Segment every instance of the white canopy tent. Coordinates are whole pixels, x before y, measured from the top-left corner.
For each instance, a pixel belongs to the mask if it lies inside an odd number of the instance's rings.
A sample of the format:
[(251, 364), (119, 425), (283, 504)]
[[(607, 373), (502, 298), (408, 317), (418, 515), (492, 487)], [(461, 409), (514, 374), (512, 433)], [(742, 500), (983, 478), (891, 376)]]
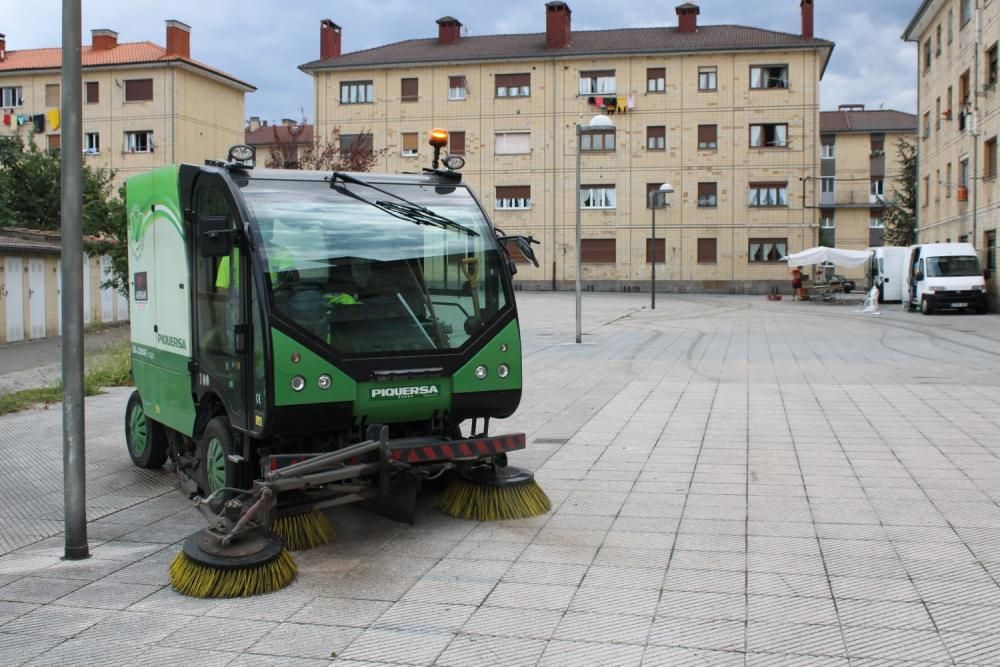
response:
[(872, 255), (872, 250), (854, 250), (833, 248), (821, 246), (804, 250), (787, 256), (782, 259), (788, 262), (788, 266), (804, 266), (818, 264), (832, 264), (837, 266), (852, 267), (864, 266), (870, 259)]

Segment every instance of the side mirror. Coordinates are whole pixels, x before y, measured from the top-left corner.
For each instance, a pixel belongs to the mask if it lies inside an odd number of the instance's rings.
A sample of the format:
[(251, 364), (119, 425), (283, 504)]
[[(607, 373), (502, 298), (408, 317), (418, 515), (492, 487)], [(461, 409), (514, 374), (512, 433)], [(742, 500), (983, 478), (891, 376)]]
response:
[(233, 232), (226, 217), (222, 217), (201, 218), (198, 223), (198, 240), (199, 254), (203, 257), (219, 257), (228, 256), (232, 250), (233, 240)]
[(513, 242), (524, 257), (530, 261), (535, 267), (539, 267), (539, 263), (531, 246), (533, 244), (541, 244), (531, 236), (515, 235), (513, 236), (500, 236), (498, 239), (501, 245), (509, 255), (509, 250), (507, 250), (507, 242)]
[(918, 271), (914, 273), (914, 280), (918, 282), (923, 280), (924, 278), (923, 273)]

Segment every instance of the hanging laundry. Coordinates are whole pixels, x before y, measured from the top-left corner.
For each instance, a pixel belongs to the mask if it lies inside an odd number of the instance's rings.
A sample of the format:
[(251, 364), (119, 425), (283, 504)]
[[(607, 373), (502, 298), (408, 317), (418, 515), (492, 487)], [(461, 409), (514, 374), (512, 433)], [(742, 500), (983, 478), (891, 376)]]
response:
[(635, 97), (631, 95), (627, 97), (627, 109), (631, 110), (635, 108)]
[(9, 126), (11, 125), (11, 114), (7, 113), (3, 113), (3, 124)]
[(37, 132), (45, 132), (45, 114), (37, 114), (32, 117), (32, 121)]
[(622, 113), (626, 112), (627, 108), (627, 99), (622, 97), (617, 98), (617, 103), (616, 108), (617, 112)]
[(49, 128), (52, 130), (57, 130), (60, 126), (60, 109), (50, 109), (45, 114)]
[(28, 122), (28, 120), (29, 120), (27, 116), (23, 114), (18, 114), (16, 120), (17, 126), (21, 126)]
[(594, 99), (594, 104), (597, 106), (604, 106), (604, 98), (600, 96), (598, 96), (592, 99)]
[(595, 103), (595, 97), (591, 96), (590, 95), (587, 99), (588, 104), (590, 105), (594, 105)]

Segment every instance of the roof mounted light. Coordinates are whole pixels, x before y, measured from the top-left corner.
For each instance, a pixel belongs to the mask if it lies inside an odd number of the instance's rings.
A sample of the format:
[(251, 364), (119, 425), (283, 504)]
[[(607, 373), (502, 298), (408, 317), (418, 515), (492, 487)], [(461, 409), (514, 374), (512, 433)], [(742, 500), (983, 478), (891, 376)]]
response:
[(445, 158), (442, 161), (445, 167), (452, 171), (458, 170), (465, 166), (465, 161), (463, 157), (456, 155), (450, 155)]
[(449, 137), (448, 131), (440, 128), (431, 129), (429, 143), (432, 147), (441, 148), (447, 145)]
[(255, 157), (256, 151), (252, 146), (246, 145), (235, 145), (230, 147), (227, 156), (229, 162), (248, 168), (254, 168), (255, 164)]

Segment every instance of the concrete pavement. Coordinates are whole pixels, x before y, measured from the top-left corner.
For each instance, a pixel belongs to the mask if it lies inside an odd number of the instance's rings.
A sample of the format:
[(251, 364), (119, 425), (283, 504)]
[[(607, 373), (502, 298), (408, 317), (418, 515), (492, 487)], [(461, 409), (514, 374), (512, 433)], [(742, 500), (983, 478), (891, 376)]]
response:
[[(22, 390), (50, 386), (61, 381), (61, 369), (62, 337), (50, 337), (34, 340), (0, 345), (0, 395)], [(121, 341), (127, 340), (129, 333), (127, 322), (87, 332), (84, 341), (87, 364), (99, 358), (101, 353)]]
[(398, 525), (350, 507), (329, 512), (339, 537), (329, 546), (295, 555), (301, 569), (297, 581), (280, 593), (245, 600), (213, 601), (182, 598), (167, 587), (166, 565), (200, 521), (166, 474), (132, 468), (123, 446), (124, 389), (87, 399), (89, 516), (93, 558), (62, 562), (59, 411), (33, 411), (0, 418), (0, 654), (10, 664), (330, 664), (434, 664), (651, 664), (1000, 664), (1000, 316), (906, 314), (888, 305), (879, 316), (860, 314), (853, 305), (765, 301), (760, 297), (666, 296), (649, 312), (647, 295), (585, 294), (585, 345), (574, 345), (571, 294), (520, 294), (527, 379), (522, 408), (494, 431), (525, 430), (529, 445), (512, 463), (532, 468), (553, 501), (553, 511), (536, 519), (487, 525), (445, 517), (424, 497), (415, 526)]

